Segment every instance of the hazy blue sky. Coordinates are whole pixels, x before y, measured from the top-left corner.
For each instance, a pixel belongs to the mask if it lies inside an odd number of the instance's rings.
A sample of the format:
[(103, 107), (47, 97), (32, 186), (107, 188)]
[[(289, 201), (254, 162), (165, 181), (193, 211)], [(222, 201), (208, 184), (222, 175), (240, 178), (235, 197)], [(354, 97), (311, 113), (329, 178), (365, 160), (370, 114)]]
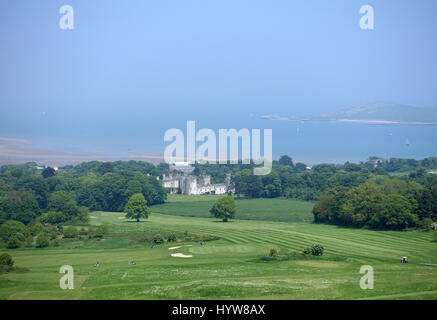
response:
[[(62, 151), (81, 152), (110, 147), (125, 151), (161, 152), (163, 131), (172, 127), (182, 127), (186, 120), (197, 120), (201, 125), (214, 128), (247, 127), (249, 119), (264, 114), (305, 114), (331, 111), (363, 103), (382, 100), (414, 105), (437, 104), (437, 0), (319, 0), (294, 1), (288, 0), (180, 0), (96, 1), (80, 0), (46, 1), (3, 0), (0, 4), (0, 137), (29, 139), (41, 146)], [(359, 28), (359, 7), (366, 3), (375, 8), (375, 30), (365, 32)], [(59, 9), (64, 3), (74, 7), (75, 29), (68, 32), (59, 28)]]

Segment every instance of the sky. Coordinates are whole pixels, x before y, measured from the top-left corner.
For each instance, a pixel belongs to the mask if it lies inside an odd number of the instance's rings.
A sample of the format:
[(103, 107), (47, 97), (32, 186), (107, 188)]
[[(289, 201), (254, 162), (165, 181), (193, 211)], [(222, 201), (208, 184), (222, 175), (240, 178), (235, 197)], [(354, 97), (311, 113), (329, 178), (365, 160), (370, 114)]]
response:
[[(61, 156), (65, 153), (79, 157), (102, 155), (117, 156), (141, 152), (159, 154), (163, 149), (163, 134), (169, 127), (183, 128), (187, 120), (195, 120), (203, 127), (218, 128), (247, 127), (251, 125), (250, 119), (256, 119), (265, 114), (300, 115), (328, 112), (374, 101), (388, 101), (419, 106), (437, 104), (437, 2), (433, 0), (297, 0), (209, 0), (135, 0), (128, 1), (88, 0), (2, 0), (0, 8), (0, 157), (24, 156), (16, 154)], [(74, 30), (62, 30), (59, 26), (59, 8), (66, 3), (74, 8)], [(375, 17), (374, 30), (361, 30), (359, 8), (366, 4), (373, 5)]]

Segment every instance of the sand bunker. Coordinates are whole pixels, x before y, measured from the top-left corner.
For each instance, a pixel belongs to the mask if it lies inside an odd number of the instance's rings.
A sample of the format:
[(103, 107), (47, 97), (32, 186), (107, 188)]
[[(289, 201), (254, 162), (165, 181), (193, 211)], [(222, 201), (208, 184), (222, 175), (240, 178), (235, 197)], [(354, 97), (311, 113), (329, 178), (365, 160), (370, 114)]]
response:
[(91, 219), (95, 219), (97, 217), (93, 216), (90, 216)]
[(173, 257), (186, 258), (192, 258), (192, 255), (185, 255), (181, 253), (175, 253), (170, 255)]
[(184, 246), (178, 246), (167, 248), (170, 250), (178, 249), (182, 247), (189, 247), (193, 245), (186, 245)]
[(168, 248), (170, 250), (172, 250), (177, 249), (182, 247), (180, 246), (177, 246)]

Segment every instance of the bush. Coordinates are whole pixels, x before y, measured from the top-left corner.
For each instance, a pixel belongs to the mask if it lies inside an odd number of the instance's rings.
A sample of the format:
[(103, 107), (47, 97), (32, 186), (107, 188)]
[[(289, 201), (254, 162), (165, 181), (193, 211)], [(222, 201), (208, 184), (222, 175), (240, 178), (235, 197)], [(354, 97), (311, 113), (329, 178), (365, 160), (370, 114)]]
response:
[(35, 236), (40, 233), (44, 231), (44, 225), (38, 222), (29, 227), (30, 234), (33, 236)]
[(7, 244), (7, 248), (11, 249), (15, 249), (20, 247), (21, 245), (21, 243), (19, 239), (14, 235), (13, 235), (8, 239)]
[(54, 239), (53, 242), (54, 246), (57, 247), (62, 243), (62, 242), (61, 238), (58, 237)]
[(418, 224), (418, 228), (424, 231), (429, 231), (433, 229), (431, 227), (433, 222), (432, 219), (428, 218), (423, 218), (425, 219), (420, 220)]
[(313, 244), (311, 248), (311, 252), (313, 256), (322, 256), (324, 252), (324, 247), (322, 245), (318, 244)]
[(269, 257), (276, 260), (278, 257), (278, 252), (276, 248), (272, 248), (269, 253)]
[(47, 225), (45, 231), (48, 235), (51, 240), (55, 239), (58, 236), (59, 232), (58, 227), (57, 227), (53, 225)]
[(25, 245), (26, 247), (30, 247), (34, 244), (33, 243), (34, 240), (32, 235), (29, 235), (25, 240)]
[(164, 241), (165, 240), (161, 237), (163, 236), (157, 235), (155, 236), (154, 236), (152, 241), (154, 242), (152, 243), (158, 244), (162, 244)]
[(1, 225), (0, 230), (0, 238), (6, 241), (12, 236), (17, 234), (18, 233), (22, 233), (22, 235), (25, 231), (25, 226), (22, 222), (11, 220), (7, 221)]
[(66, 215), (64, 213), (56, 211), (50, 211), (42, 216), (40, 220), (43, 223), (55, 224), (59, 224), (65, 222), (67, 219)]
[(49, 236), (45, 233), (41, 233), (37, 236), (36, 245), (37, 248), (41, 248), (48, 247), (50, 243), (49, 240)]
[(67, 238), (73, 238), (77, 237), (78, 233), (77, 228), (73, 226), (69, 226), (64, 229), (64, 237)]
[(14, 262), (10, 254), (5, 253), (0, 255), (0, 265), (4, 266), (8, 266), (12, 267), (14, 264)]
[(177, 238), (176, 234), (172, 233), (168, 235), (167, 241), (170, 242), (174, 242), (178, 239)]
[(101, 225), (96, 228), (95, 237), (98, 238), (103, 238), (103, 237), (108, 231), (108, 226), (106, 225)]
[(304, 250), (303, 248), (302, 254), (305, 256), (310, 256), (312, 253), (312, 248), (305, 248)]

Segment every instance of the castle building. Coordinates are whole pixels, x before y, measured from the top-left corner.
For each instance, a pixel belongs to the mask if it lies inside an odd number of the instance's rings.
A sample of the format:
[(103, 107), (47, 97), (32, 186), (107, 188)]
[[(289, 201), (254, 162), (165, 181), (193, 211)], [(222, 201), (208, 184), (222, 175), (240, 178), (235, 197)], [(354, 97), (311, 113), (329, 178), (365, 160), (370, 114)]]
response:
[(178, 170), (184, 172), (181, 174), (174, 174), (164, 175), (162, 181), (163, 187), (168, 188), (171, 193), (180, 193), (188, 195), (215, 194), (225, 194), (231, 192), (230, 187), (230, 174), (227, 175), (225, 183), (211, 184), (211, 176), (207, 175), (202, 175), (197, 177), (188, 173), (188, 171)]

